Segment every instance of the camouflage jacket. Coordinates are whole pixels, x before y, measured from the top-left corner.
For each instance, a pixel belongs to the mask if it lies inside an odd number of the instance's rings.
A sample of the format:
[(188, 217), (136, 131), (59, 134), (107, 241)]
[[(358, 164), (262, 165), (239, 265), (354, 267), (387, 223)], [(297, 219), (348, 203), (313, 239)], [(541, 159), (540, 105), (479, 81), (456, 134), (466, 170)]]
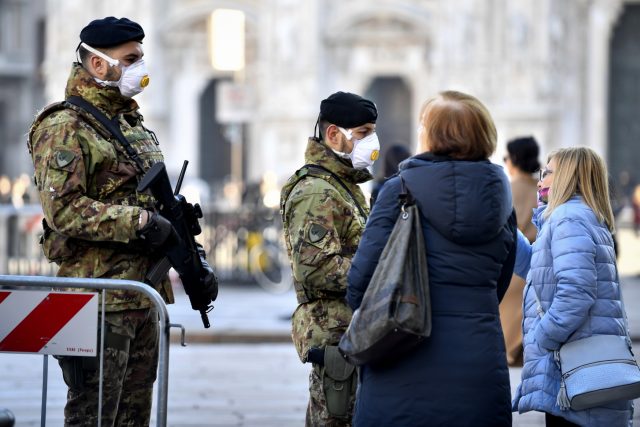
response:
[[(42, 240), (43, 250), (48, 259), (59, 264), (58, 276), (71, 277), (110, 278), (143, 281), (147, 270), (157, 261), (158, 255), (147, 255), (135, 237), (142, 208), (153, 210), (154, 200), (150, 195), (138, 193), (136, 187), (142, 175), (119, 142), (94, 119), (75, 106), (58, 103), (45, 108), (34, 121), (29, 133), (28, 146), (35, 169), (34, 180), (38, 189), (45, 219), (50, 229), (46, 228)], [(154, 135), (143, 126), (137, 103), (133, 100), (122, 96), (117, 88), (99, 86), (85, 69), (75, 63), (67, 83), (65, 97), (81, 96), (111, 119), (117, 116), (120, 128), (147, 168), (163, 158)], [(119, 290), (107, 292), (105, 310), (110, 311), (151, 307), (149, 300), (137, 292)], [(170, 281), (166, 278), (155, 287), (168, 303), (174, 302)]]
[(292, 176), (281, 191), (281, 212), (283, 217), (285, 240), (292, 268), (297, 299), (299, 304), (292, 317), (292, 337), (300, 358), (305, 363), (309, 348), (336, 345), (349, 324), (352, 313), (346, 302), (347, 275), (369, 212), (364, 195), (357, 184), (365, 182), (373, 178), (368, 171), (354, 169), (349, 161), (341, 160), (326, 146), (316, 139), (310, 138), (305, 155), (306, 165), (316, 165), (322, 168), (303, 167)]

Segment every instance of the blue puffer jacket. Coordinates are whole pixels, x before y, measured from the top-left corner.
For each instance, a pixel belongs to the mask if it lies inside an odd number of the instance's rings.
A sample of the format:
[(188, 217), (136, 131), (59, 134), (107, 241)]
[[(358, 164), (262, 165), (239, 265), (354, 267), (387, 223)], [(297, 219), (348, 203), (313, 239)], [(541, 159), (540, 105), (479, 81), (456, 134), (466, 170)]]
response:
[[(553, 353), (564, 343), (595, 335), (625, 335), (623, 313), (612, 237), (605, 225), (598, 221), (594, 213), (579, 196), (575, 196), (555, 210), (547, 220), (543, 218), (544, 207), (535, 210), (533, 220), (539, 231), (537, 239), (531, 248), (531, 264), (524, 293), (523, 311), (524, 359), (522, 382), (518, 387), (512, 407), (521, 413), (533, 410), (550, 413), (582, 426), (627, 426), (631, 415), (631, 401), (616, 402), (606, 406), (581, 411), (561, 410), (556, 403), (561, 381), (559, 368), (554, 360)], [(542, 318), (537, 315), (536, 292), (545, 313)], [(518, 250), (518, 257), (522, 257), (526, 251)]]
[[(435, 156), (425, 153), (401, 163), (401, 174), (418, 205), (426, 247), (432, 314), (432, 332), (429, 338), (390, 366), (362, 366), (353, 426), (507, 427), (512, 425), (510, 382), (498, 309), (499, 299), (504, 295), (512, 275), (515, 252), (514, 233), (516, 228), (509, 185), (502, 168), (487, 161), (464, 161)], [(352, 308), (359, 307), (399, 213), (398, 195), (401, 187), (400, 178), (394, 177), (385, 183), (374, 206), (348, 275), (347, 299)]]

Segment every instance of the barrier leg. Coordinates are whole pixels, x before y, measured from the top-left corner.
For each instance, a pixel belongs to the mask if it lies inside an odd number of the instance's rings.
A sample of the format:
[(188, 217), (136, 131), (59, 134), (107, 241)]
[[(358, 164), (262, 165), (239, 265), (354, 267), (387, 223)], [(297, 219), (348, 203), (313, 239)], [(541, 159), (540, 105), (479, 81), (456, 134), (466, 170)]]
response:
[(46, 424), (46, 413), (47, 399), (48, 377), (48, 355), (45, 354), (43, 357), (43, 382), (42, 391), (41, 414), (41, 427), (44, 427)]
[(105, 315), (106, 289), (101, 289), (101, 322), (100, 345), (99, 372), (98, 402), (98, 427), (101, 427), (102, 404), (103, 402), (103, 375), (104, 371), (105, 335)]

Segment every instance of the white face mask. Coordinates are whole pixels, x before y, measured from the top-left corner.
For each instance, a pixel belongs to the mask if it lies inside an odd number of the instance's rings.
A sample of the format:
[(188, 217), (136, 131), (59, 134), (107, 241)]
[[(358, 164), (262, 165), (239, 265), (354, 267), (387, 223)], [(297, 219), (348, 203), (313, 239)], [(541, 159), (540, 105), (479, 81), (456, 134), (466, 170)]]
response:
[(338, 129), (349, 139), (353, 139), (353, 149), (349, 156), (355, 169), (365, 169), (373, 165), (373, 164), (379, 157), (380, 144), (376, 133), (374, 132), (360, 140), (352, 138), (352, 131), (339, 127)]
[[(149, 85), (149, 78), (146, 65), (143, 59), (141, 59), (128, 66), (122, 66), (121, 71), (121, 78), (117, 81), (110, 81), (94, 78), (96, 82), (105, 86), (118, 87), (122, 95), (126, 97), (132, 97), (142, 92), (145, 87)], [(120, 61), (116, 60), (93, 48), (84, 43), (80, 44), (87, 50), (107, 61), (112, 66), (116, 66), (120, 65)]]

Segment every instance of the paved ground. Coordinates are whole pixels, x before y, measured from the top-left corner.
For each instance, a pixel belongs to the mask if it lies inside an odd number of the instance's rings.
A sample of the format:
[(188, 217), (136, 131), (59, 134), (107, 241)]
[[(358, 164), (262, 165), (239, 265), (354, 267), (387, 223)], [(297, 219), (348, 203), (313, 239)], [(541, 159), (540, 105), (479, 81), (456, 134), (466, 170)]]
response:
[[(168, 404), (168, 426), (175, 427), (241, 426), (246, 427), (299, 427), (304, 425), (304, 414), (307, 398), (307, 382), (308, 368), (300, 363), (291, 345), (283, 343), (264, 344), (198, 344), (183, 348), (175, 344), (171, 347)], [(42, 373), (42, 356), (28, 355), (0, 354), (0, 406), (10, 408), (17, 417), (16, 427), (40, 426)], [(61, 426), (66, 389), (55, 361), (49, 358), (47, 426)], [(541, 427), (545, 423), (540, 413), (514, 414), (514, 427)], [(511, 369), (512, 391), (519, 380), (520, 369)], [(151, 425), (155, 424), (155, 410)], [(635, 421), (640, 421), (639, 415)]]
[[(203, 328), (197, 313), (192, 311), (184, 294), (177, 294), (178, 303), (169, 307), (171, 322), (183, 324), (187, 329), (188, 348), (173, 344), (170, 353), (168, 422), (173, 427), (235, 426), (303, 426), (307, 395), (308, 367), (299, 362), (289, 338), (289, 317), (295, 306), (295, 297), (292, 291), (277, 295), (268, 294), (259, 288), (246, 285), (222, 286), (215, 310), (211, 313), (212, 327), (208, 331)], [(43, 357), (35, 355), (0, 354), (0, 407), (9, 407), (17, 415), (17, 427), (40, 425), (40, 411)], [(636, 355), (640, 352), (640, 241), (624, 229), (620, 234), (621, 257), (619, 261), (622, 283), (632, 334), (636, 342)], [(48, 426), (61, 426), (66, 391), (56, 361), (49, 357)], [(514, 426), (535, 427), (545, 425), (541, 414), (529, 413), (522, 415), (514, 414)], [(511, 369), (512, 390), (520, 379), (520, 369)], [(179, 334), (176, 329), (171, 337), (177, 341)]]

